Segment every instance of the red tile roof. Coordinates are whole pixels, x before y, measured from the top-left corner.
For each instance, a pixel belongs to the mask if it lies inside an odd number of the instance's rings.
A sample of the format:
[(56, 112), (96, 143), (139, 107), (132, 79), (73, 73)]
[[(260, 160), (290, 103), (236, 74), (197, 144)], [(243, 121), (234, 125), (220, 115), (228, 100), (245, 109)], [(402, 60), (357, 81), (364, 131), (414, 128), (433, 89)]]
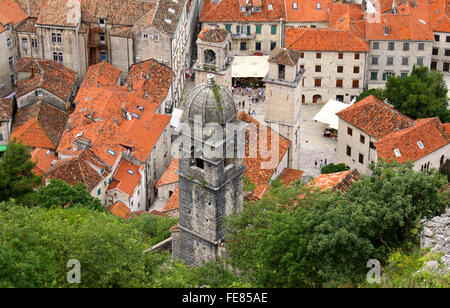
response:
[(19, 97), (41, 88), (53, 94), (64, 101), (68, 101), (76, 85), (77, 79), (77, 73), (56, 62), (48, 60), (27, 58), (20, 58), (16, 68), (16, 72), (27, 72), (31, 74), (31, 78), (20, 81), (16, 84), (16, 96)]
[(228, 30), (224, 29), (225, 28), (209, 27), (204, 27), (200, 32), (198, 36), (199, 39), (205, 42), (220, 43), (222, 43), (226, 39), (229, 34)]
[(120, 201), (114, 204), (113, 204), (108, 208), (111, 213), (117, 216), (125, 219), (129, 219), (130, 217), (131, 212), (129, 208), (122, 202), (121, 203)]
[[(276, 133), (276, 132), (262, 124), (245, 112), (240, 112), (237, 117), (237, 119), (246, 123), (253, 123), (257, 128), (257, 136), (253, 136), (257, 139), (250, 140), (250, 134), (246, 131), (246, 138), (248, 141), (246, 144), (244, 163), (247, 168), (244, 173), (244, 176), (249, 178), (250, 182), (257, 186), (262, 185), (267, 185), (274, 174), (277, 166), (288, 150), (291, 142)], [(271, 151), (272, 147), (271, 142), (273, 133), (279, 137), (279, 150), (278, 157), (276, 157), (276, 168), (264, 168), (262, 164), (271, 161)], [(260, 129), (258, 128), (263, 125), (262, 129), (267, 129), (267, 151), (262, 152), (260, 148), (260, 142), (263, 138), (259, 136)], [(258, 144), (255, 158), (250, 158), (249, 146), (254, 145)], [(263, 156), (267, 157), (269, 158), (263, 158)]]
[(123, 159), (122, 159), (119, 164), (113, 176), (113, 180), (107, 190), (117, 189), (121, 191), (130, 196), (132, 196), (134, 191), (136, 187), (139, 183), (141, 179), (141, 175), (139, 172), (139, 167)]
[(162, 213), (165, 213), (173, 211), (179, 209), (179, 186), (178, 184), (175, 190), (162, 210)]
[[(416, 120), (414, 126), (400, 130), (387, 135), (376, 142), (376, 145), (378, 157), (388, 160), (393, 159), (400, 163), (404, 163), (410, 160), (414, 162), (427, 155), (449, 144), (450, 142), (450, 134), (442, 124), (438, 118), (429, 118)], [(401, 156), (397, 157), (393, 149), (398, 149)], [(423, 148), (418, 144), (420, 141)]]
[(430, 18), (430, 25), (432, 30), (438, 32), (450, 32), (450, 18), (449, 20), (450, 12), (450, 8), (447, 4), (447, 0), (428, 0), (428, 11)]
[(37, 20), (37, 25), (50, 25), (68, 27), (76, 27), (80, 20), (76, 14), (82, 14), (80, 9), (81, 5), (80, 0), (45, 0), (44, 4), (41, 8), (39, 16)]
[[(92, 150), (110, 166), (114, 164), (120, 152), (130, 150), (133, 156), (142, 162), (146, 161), (148, 156), (162, 133), (169, 124), (171, 116), (154, 113), (158, 105), (150, 102), (125, 88), (117, 85), (109, 85), (119, 71), (107, 67), (111, 65), (103, 65), (99, 73), (100, 66), (94, 66), (94, 72), (88, 72), (88, 80), (84, 80), (75, 100), (77, 107), (68, 120), (67, 128), (61, 139), (58, 151), (71, 150), (73, 142), (82, 134), (82, 138), (89, 140)], [(101, 71), (106, 71), (108, 76), (102, 76)]]
[[(286, 20), (289, 22), (324, 22), (328, 21), (328, 5), (334, 0), (285, 0), (286, 14)], [(296, 3), (298, 9), (294, 9), (293, 3)], [(321, 4), (320, 5), (320, 9), (317, 9), (317, 3)]]
[(313, 29), (286, 27), (286, 46), (289, 48), (301, 51), (329, 51), (368, 52), (369, 50), (369, 44), (353, 30), (344, 31), (333, 29), (329, 29), (317, 28)]
[(35, 148), (56, 149), (63, 131), (68, 115), (64, 112), (57, 108), (42, 102), (38, 102), (38, 103), (19, 109), (14, 120), (12, 129), (11, 140), (16, 138), (26, 145)]
[(300, 52), (296, 50), (286, 48), (282, 48), (276, 47), (271, 53), (269, 57), (268, 62), (270, 62), (291, 66), (296, 66), (299, 58), (301, 57), (301, 52)]
[(288, 168), (287, 168), (283, 170), (283, 171), (277, 179), (282, 181), (284, 185), (289, 185), (298, 180), (301, 179), (305, 171), (299, 170)]
[[(281, 18), (285, 18), (285, 11), (284, 0), (261, 0), (261, 12), (252, 12), (249, 17), (245, 12), (240, 12), (240, 5), (238, 1), (234, 0), (208, 1), (204, 1), (204, 2), (200, 17), (200, 22), (217, 21), (268, 21), (279, 22)], [(272, 10), (268, 9), (271, 4)]]
[[(12, 0), (0, 0), (0, 24), (5, 25), (10, 24), (13, 26), (25, 19), (27, 18), (27, 16), (17, 3)], [(6, 29), (0, 25), (0, 33), (4, 31)]]
[(37, 19), (38, 18), (28, 18), (26, 19), (14, 26), (14, 30), (17, 32), (24, 32), (35, 33), (36, 31), (35, 26)]
[(178, 170), (179, 163), (178, 158), (174, 158), (171, 162), (166, 170), (156, 184), (156, 187), (158, 187), (169, 184), (176, 183), (179, 181), (179, 176), (177, 172)]
[(10, 120), (12, 119), (13, 103), (13, 99), (1, 98), (0, 99), (0, 120)]
[(371, 95), (335, 114), (340, 117), (340, 118), (353, 125), (370, 135), (378, 139), (386, 135), (395, 131), (409, 127), (414, 125), (414, 121), (375, 97), (376, 96)]
[(362, 24), (362, 33), (359, 34), (364, 34), (365, 28), (365, 24), (363, 20), (363, 13), (361, 5), (357, 4), (343, 3), (329, 3), (329, 27), (334, 29), (343, 30), (350, 30), (351, 28), (359, 30), (360, 21)]
[(131, 90), (136, 92), (136, 94), (149, 100), (150, 103), (154, 103), (159, 106), (167, 96), (172, 83), (173, 71), (167, 66), (158, 62), (152, 59), (132, 65), (128, 74), (125, 86)]
[(335, 190), (339, 190), (343, 192), (349, 188), (353, 183), (360, 179), (360, 175), (356, 169), (352, 170), (328, 174), (322, 174), (312, 180), (308, 185), (318, 187), (322, 190), (329, 189)]
[[(46, 173), (45, 177), (49, 179), (60, 179), (72, 185), (82, 183), (86, 185), (86, 190), (91, 191), (112, 171), (92, 150), (84, 150), (72, 153), (73, 156), (69, 158), (57, 161), (55, 165)], [(104, 173), (101, 173), (102, 169)]]
[[(366, 36), (368, 40), (401, 40), (424, 41), (433, 41), (434, 37), (433, 33), (429, 25), (420, 21), (420, 18), (410, 15), (381, 14), (380, 19), (381, 22), (366, 22)], [(385, 36), (385, 29), (388, 29), (388, 34)]]
[(450, 133), (450, 123), (447, 123), (443, 124), (443, 125), (449, 135)]
[(33, 172), (37, 175), (43, 175), (49, 171), (52, 166), (52, 162), (56, 162), (58, 159), (54, 152), (50, 151), (46, 149), (38, 148), (37, 148), (31, 152), (31, 161), (35, 162), (36, 166), (33, 168)]

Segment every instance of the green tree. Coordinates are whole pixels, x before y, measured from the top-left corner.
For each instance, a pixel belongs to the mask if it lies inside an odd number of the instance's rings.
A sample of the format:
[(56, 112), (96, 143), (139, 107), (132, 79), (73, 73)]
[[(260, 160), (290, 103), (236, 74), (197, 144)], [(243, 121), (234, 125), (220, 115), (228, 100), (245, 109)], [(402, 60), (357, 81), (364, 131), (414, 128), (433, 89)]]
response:
[(61, 180), (51, 180), (49, 184), (41, 187), (36, 191), (28, 195), (21, 200), (22, 204), (30, 206), (38, 206), (46, 208), (51, 208), (58, 207), (62, 208), (75, 207), (87, 207), (96, 210), (103, 211), (104, 209), (99, 199), (92, 197), (86, 190), (84, 184), (80, 183), (73, 186)]
[(414, 119), (420, 118), (439, 117), (441, 121), (445, 123), (450, 121), (450, 111), (448, 110), (447, 87), (442, 74), (434, 70), (429, 71), (428, 67), (422, 66), (416, 67), (415, 65), (412, 71), (407, 77), (396, 76), (390, 76), (386, 83), (386, 87), (384, 94), (388, 102), (396, 109), (402, 113)]
[(381, 100), (385, 100), (384, 89), (380, 88), (372, 88), (374, 89), (369, 89), (364, 91), (356, 98), (356, 102), (357, 102), (371, 95), (375, 96), (376, 97)]
[(42, 178), (33, 174), (32, 170), (35, 165), (31, 160), (31, 156), (28, 148), (19, 142), (14, 141), (10, 142), (0, 162), (0, 201), (4, 201), (10, 198), (15, 198), (20, 197), (27, 193), (31, 192), (35, 187), (42, 183)]
[(343, 163), (338, 164), (330, 163), (323, 167), (322, 166), (321, 173), (323, 174), (327, 174), (334, 173), (344, 171), (346, 171), (350, 169)]
[(411, 164), (381, 163), (373, 167), (373, 175), (359, 180), (345, 193), (325, 191), (321, 192), (300, 185), (290, 188), (276, 188), (270, 192), (269, 196), (259, 202), (247, 205), (243, 212), (228, 219), (230, 262), (253, 284), (259, 287), (347, 286), (354, 286), (365, 277), (367, 260), (378, 259), (384, 263), (390, 254), (400, 248), (408, 249), (413, 244), (417, 242), (418, 224), (421, 218), (440, 215), (448, 204), (448, 194), (440, 193), (440, 188), (447, 184), (446, 179), (434, 170), (429, 174), (421, 172), (413, 172)]

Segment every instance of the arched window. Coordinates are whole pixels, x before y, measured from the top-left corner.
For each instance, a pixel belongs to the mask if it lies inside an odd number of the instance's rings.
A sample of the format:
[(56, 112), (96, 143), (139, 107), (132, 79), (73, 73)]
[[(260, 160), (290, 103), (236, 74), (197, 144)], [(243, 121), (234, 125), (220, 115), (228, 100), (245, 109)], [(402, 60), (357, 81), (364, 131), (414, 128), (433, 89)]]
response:
[(321, 95), (317, 94), (313, 96), (313, 103), (321, 103), (322, 99)]
[(216, 56), (215, 52), (209, 49), (207, 51), (206, 49), (204, 53), (205, 57), (205, 63), (208, 64), (216, 64)]

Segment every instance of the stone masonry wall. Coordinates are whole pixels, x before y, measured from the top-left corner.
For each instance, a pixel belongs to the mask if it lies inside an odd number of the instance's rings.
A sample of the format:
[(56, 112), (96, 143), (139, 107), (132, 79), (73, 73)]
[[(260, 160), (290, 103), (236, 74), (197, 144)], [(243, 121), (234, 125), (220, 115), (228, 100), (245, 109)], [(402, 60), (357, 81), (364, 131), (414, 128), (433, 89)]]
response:
[(441, 259), (444, 264), (450, 269), (450, 207), (443, 215), (434, 217), (430, 220), (424, 222), (424, 228), (421, 234), (421, 248), (430, 248), (434, 251), (445, 252), (445, 254)]

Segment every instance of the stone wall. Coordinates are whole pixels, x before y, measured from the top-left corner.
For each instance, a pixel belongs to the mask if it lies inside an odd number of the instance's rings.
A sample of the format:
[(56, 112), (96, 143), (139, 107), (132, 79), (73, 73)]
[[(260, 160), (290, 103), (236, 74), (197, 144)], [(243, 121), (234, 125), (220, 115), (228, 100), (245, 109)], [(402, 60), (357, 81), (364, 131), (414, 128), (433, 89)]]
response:
[(450, 207), (443, 215), (434, 217), (430, 220), (424, 222), (424, 228), (420, 236), (421, 248), (430, 248), (434, 251), (443, 252), (446, 254), (440, 259), (446, 266), (450, 268)]

